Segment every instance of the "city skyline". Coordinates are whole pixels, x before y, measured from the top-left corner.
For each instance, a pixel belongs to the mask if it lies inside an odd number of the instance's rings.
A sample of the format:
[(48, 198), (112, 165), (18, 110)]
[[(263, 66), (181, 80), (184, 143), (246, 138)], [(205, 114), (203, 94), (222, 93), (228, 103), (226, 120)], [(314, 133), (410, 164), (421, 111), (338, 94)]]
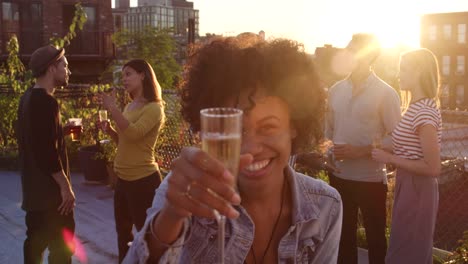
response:
[[(313, 53), (315, 48), (328, 44), (338, 47), (344, 47), (354, 33), (361, 32), (375, 33), (385, 47), (392, 47), (399, 44), (414, 47), (419, 47), (419, 39), (420, 19), (421, 15), (429, 13), (462, 12), (468, 12), (468, 0), (396, 0), (392, 1), (384, 0), (330, 0), (317, 3), (306, 0), (291, 0), (287, 1), (271, 0), (215, 0), (192, 0), (195, 9), (199, 9), (200, 36), (209, 33), (228, 35), (234, 35), (244, 32), (254, 32), (265, 31), (267, 37), (282, 37), (291, 38), (304, 44), (307, 51)], [(131, 6), (136, 6), (138, 0), (131, 0)]]

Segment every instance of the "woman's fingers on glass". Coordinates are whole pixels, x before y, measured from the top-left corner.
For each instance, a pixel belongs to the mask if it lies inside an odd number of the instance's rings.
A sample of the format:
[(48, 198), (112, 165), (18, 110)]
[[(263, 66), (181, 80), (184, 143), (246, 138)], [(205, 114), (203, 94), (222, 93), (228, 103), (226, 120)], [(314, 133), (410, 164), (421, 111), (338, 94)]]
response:
[[(201, 177), (197, 177), (196, 184), (192, 185), (197, 187), (193, 189), (200, 191), (202, 189), (205, 193), (199, 196), (202, 198), (209, 198), (205, 200), (208, 204), (210, 202), (212, 197), (214, 197), (218, 200), (223, 201), (223, 203), (233, 204), (236, 205), (240, 204), (241, 200), (239, 194), (237, 194), (233, 187), (225, 183), (211, 177), (207, 174), (203, 174)], [(203, 199), (197, 199), (200, 201), (205, 202)], [(212, 196), (208, 197), (207, 196)]]
[(210, 218), (214, 219), (213, 209), (205, 203), (207, 202), (202, 202), (198, 199), (201, 199), (198, 192), (193, 183), (188, 189), (189, 184), (184, 184), (187, 186), (181, 186), (181, 182), (176, 184), (177, 179), (170, 182), (170, 186), (167, 191), (166, 196), (168, 203), (168, 210), (182, 218), (187, 216), (194, 215), (201, 217)]
[[(210, 191), (210, 196), (215, 196), (227, 203), (240, 204), (240, 197), (229, 183), (230, 182), (220, 178), (219, 174), (210, 172), (211, 171), (217, 171), (221, 170), (223, 174), (229, 174), (222, 164), (213, 165), (212, 163), (220, 163), (215, 160), (211, 160), (209, 165), (204, 169), (199, 168), (201, 164), (195, 165), (182, 156), (173, 161), (172, 166), (173, 174), (176, 173), (184, 178), (185, 181), (192, 187), (196, 186), (196, 188), (203, 188)], [(198, 199), (200, 202), (205, 203), (204, 199)], [(208, 168), (215, 165), (216, 169)]]
[(211, 157), (205, 152), (198, 148), (192, 147), (187, 147), (182, 149), (181, 153), (181, 157), (189, 162), (194, 166), (208, 174), (212, 175), (217, 178), (223, 179), (224, 175), (226, 169), (222, 163)]
[(193, 184), (188, 193), (188, 196), (192, 199), (198, 202), (205, 207), (212, 209), (212, 216), (214, 219), (213, 209), (218, 211), (220, 214), (225, 215), (230, 218), (238, 218), (239, 214), (226, 200), (221, 197), (215, 192), (209, 188), (197, 183)]
[(166, 206), (167, 208), (171, 213), (176, 215), (182, 218), (184, 218), (192, 215), (192, 211), (194, 211), (190, 209), (198, 206), (197, 202), (191, 199), (184, 194), (177, 190), (174, 190), (168, 189), (166, 195), (168, 206)]

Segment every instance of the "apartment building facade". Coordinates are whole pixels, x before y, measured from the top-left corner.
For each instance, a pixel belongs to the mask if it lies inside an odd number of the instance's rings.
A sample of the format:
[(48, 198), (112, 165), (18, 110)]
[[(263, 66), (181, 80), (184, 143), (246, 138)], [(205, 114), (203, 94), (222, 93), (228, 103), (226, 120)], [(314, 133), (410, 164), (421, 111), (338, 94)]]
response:
[(434, 52), (438, 60), (441, 73), (441, 79), (442, 83), (441, 90), (441, 99), (442, 107), (453, 109), (468, 109), (468, 72), (467, 68), (468, 50), (468, 38), (467, 34), (468, 26), (468, 12), (456, 12), (454, 13), (441, 13), (424, 15), (421, 19), (421, 47), (427, 48)]
[[(36, 49), (49, 43), (51, 37), (62, 37), (66, 34), (74, 16), (76, 0), (0, 0), (0, 61), (4, 61), (7, 56), (6, 46), (11, 36), (16, 35), (20, 45), (20, 58), (27, 65), (32, 52)], [(72, 73), (70, 82), (96, 82), (114, 57), (114, 48), (112, 43), (113, 23), (111, 1), (92, 0), (81, 1), (83, 8), (87, 15), (87, 20), (82, 31), (78, 32), (76, 37), (66, 49), (68, 59)]]
[[(172, 28), (173, 32), (176, 37), (182, 37), (186, 39), (188, 35), (189, 19), (193, 20), (194, 24), (194, 31), (195, 37), (199, 37), (199, 11), (194, 9), (193, 2), (189, 2), (185, 0), (148, 0), (144, 1), (140, 0), (137, 7), (123, 8), (115, 8), (113, 12), (116, 23), (116, 29), (125, 29), (131, 31), (138, 31), (149, 25), (150, 26), (162, 29), (167, 28)], [(126, 6), (127, 0), (118, 0), (115, 2), (125, 2), (125, 4), (116, 4), (116, 6)]]

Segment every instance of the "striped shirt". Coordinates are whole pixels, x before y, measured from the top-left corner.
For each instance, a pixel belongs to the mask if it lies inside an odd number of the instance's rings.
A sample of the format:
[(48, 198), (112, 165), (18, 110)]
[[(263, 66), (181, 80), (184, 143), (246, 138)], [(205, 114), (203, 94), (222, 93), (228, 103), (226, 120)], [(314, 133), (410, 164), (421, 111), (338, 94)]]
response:
[(428, 98), (424, 98), (415, 102), (410, 105), (395, 129), (392, 133), (393, 143), (393, 150), (396, 155), (406, 159), (416, 160), (424, 158), (423, 156), (418, 129), (424, 125), (432, 125), (437, 129), (438, 141), (439, 147), (441, 143), (441, 129), (442, 123), (440, 111), (437, 106), (434, 100)]

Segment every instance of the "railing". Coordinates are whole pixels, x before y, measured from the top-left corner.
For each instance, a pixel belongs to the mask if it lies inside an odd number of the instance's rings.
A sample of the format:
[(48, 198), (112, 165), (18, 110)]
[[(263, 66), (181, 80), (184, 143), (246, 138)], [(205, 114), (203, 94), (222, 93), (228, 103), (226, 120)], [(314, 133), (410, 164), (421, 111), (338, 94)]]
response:
[(105, 57), (113, 57), (115, 53), (114, 48), (111, 37), (113, 33), (109, 32), (102, 32), (84, 31), (78, 33), (76, 38), (71, 41), (70, 45), (67, 49), (67, 53), (71, 56), (76, 55), (97, 55)]
[[(68, 56), (72, 57), (77, 55), (80, 56), (98, 56), (108, 58), (114, 57), (115, 53), (114, 46), (112, 42), (112, 32), (86, 31), (78, 32), (76, 38), (73, 39), (68, 47), (66, 47)], [(9, 32), (2, 32), (2, 47), (0, 47), (0, 54), (6, 54), (6, 47), (7, 43), (13, 35), (17, 35), (20, 46), (20, 55), (31, 55), (33, 51), (42, 45), (43, 41), (43, 31), (31, 31)]]

